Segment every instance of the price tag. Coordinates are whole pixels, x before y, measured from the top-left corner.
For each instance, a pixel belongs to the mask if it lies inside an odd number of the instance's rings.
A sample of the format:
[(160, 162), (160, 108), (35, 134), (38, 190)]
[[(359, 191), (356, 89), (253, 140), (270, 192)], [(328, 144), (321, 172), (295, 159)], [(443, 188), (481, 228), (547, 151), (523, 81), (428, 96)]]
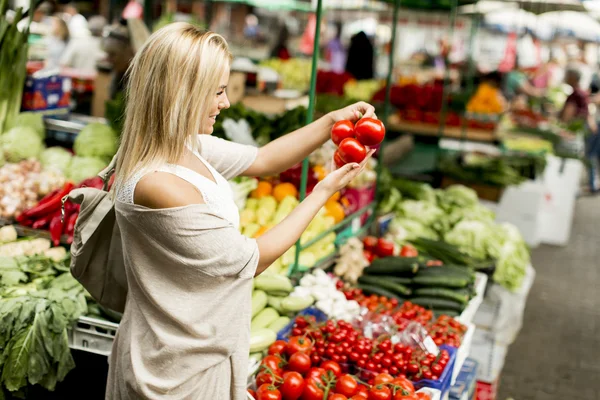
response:
[(433, 354), (437, 357), (439, 350), (435, 343), (431, 337), (432, 336), (428, 336), (423, 340), (423, 344), (425, 348), (425, 349), (428, 353)]

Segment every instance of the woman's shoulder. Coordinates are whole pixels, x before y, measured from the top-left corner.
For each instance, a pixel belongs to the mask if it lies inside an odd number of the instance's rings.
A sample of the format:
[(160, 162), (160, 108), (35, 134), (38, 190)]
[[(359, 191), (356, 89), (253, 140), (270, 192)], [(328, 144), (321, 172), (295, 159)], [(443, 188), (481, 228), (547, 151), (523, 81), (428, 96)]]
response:
[(165, 172), (157, 171), (146, 174), (140, 179), (135, 188), (133, 200), (135, 204), (154, 209), (158, 209), (180, 207), (196, 204), (202, 204), (205, 202), (203, 196), (195, 187), (185, 180), (175, 175)]

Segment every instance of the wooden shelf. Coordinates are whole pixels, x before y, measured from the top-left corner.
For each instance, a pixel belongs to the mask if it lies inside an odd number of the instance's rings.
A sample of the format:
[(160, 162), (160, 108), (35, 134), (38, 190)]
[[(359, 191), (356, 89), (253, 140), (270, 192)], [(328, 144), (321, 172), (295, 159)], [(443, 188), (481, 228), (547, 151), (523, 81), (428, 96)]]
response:
[[(387, 130), (411, 133), (418, 135), (429, 136), (439, 136), (439, 129), (438, 125), (402, 121), (398, 115), (393, 115), (388, 118)], [(464, 135), (461, 127), (451, 127), (445, 126), (442, 136), (446, 138), (464, 139), (473, 141), (488, 142), (493, 142), (498, 140), (498, 137), (495, 131), (467, 128), (465, 131)]]

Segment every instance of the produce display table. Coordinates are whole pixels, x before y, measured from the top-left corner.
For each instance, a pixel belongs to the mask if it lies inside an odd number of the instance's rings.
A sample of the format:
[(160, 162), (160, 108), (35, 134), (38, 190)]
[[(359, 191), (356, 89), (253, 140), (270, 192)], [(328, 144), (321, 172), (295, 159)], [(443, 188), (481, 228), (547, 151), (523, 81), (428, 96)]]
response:
[[(430, 124), (406, 122), (401, 120), (398, 115), (391, 115), (387, 126), (390, 131), (406, 132), (426, 136), (439, 136), (439, 127), (436, 125)], [(442, 137), (456, 138), (458, 139), (463, 138), (468, 140), (484, 142), (494, 142), (499, 139), (496, 131), (468, 128), (466, 128), (464, 134), (462, 127), (454, 127), (446, 126), (442, 133)]]

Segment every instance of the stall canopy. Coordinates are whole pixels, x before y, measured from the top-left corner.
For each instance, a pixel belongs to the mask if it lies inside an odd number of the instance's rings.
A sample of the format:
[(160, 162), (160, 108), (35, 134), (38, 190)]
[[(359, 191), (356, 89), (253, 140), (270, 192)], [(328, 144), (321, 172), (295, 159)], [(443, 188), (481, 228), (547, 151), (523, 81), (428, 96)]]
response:
[(554, 37), (572, 37), (577, 39), (595, 42), (600, 41), (600, 23), (591, 16), (585, 13), (570, 11), (562, 11), (558, 12), (550, 12), (542, 14), (538, 18), (538, 31), (543, 30), (539, 33), (546, 34), (549, 29)]

